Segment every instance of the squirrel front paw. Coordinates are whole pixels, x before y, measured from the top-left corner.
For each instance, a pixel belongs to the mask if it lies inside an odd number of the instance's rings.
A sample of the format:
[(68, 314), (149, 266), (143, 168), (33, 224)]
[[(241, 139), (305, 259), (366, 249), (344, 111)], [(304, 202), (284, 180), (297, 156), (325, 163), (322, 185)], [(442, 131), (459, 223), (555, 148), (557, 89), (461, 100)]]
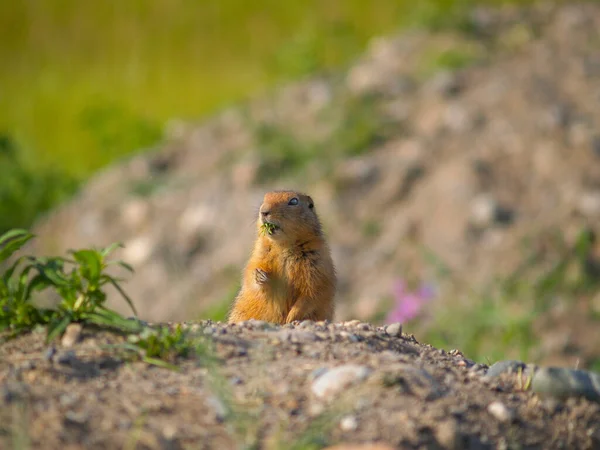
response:
[(255, 269), (255, 281), (259, 284), (263, 284), (267, 283), (269, 279), (268, 274), (264, 270), (260, 269), (256, 268), (258, 269)]

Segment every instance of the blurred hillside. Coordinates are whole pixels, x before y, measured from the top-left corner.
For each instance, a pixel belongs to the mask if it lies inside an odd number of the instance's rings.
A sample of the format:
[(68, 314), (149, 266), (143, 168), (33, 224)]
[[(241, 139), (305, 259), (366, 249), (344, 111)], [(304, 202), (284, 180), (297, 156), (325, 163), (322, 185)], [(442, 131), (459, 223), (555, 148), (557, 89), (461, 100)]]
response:
[(338, 320), (353, 318), (376, 321), (401, 318), (420, 339), (439, 346), (459, 348), (471, 357), (492, 360), (511, 357), (599, 368), (600, 297), (597, 293), (600, 268), (597, 234), (600, 211), (600, 100), (600, 4), (572, 3), (563, 5), (543, 4), (533, 7), (471, 8), (432, 30), (414, 30), (371, 41), (366, 53), (344, 71), (317, 74), (227, 109), (200, 124), (182, 120), (170, 120), (163, 143), (150, 153), (133, 157), (96, 175), (74, 199), (37, 224), (38, 250), (52, 254), (70, 248), (124, 241), (126, 247), (120, 255), (137, 269), (127, 288), (146, 320), (208, 318), (222, 319), (238, 288), (239, 276), (253, 242), (255, 212), (265, 190), (291, 186), (311, 193), (328, 233), (340, 277)]

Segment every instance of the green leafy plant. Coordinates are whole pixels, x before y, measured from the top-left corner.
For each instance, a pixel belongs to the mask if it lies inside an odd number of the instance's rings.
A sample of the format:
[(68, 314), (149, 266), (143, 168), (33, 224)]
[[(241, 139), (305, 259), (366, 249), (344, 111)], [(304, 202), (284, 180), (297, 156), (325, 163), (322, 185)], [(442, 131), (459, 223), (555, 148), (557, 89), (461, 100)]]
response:
[[(138, 332), (141, 328), (139, 322), (126, 319), (105, 306), (106, 298), (105, 287), (110, 284), (117, 290), (135, 313), (134, 305), (118, 283), (122, 280), (105, 272), (110, 266), (119, 266), (129, 271), (134, 271), (129, 265), (121, 261), (107, 261), (107, 257), (121, 244), (114, 244), (101, 250), (83, 249), (69, 252), (74, 258), (21, 256), (12, 262), (0, 277), (0, 331), (9, 331), (16, 334), (29, 330), (38, 325), (47, 325), (47, 340), (51, 341), (63, 332), (71, 322), (82, 322), (129, 332)], [(16, 229), (8, 232), (0, 237), (0, 263), (7, 261), (12, 255), (35, 236), (26, 230)], [(38, 306), (34, 302), (34, 293), (50, 288), (61, 297), (58, 304), (51, 308)]]

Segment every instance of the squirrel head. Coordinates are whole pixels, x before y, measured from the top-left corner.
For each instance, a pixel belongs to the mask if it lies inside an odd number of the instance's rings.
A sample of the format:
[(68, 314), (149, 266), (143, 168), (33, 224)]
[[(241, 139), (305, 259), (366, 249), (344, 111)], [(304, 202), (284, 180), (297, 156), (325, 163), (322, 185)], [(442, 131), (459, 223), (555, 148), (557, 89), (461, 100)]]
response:
[(300, 239), (308, 239), (321, 236), (321, 227), (312, 198), (308, 195), (293, 191), (276, 191), (266, 193), (258, 213), (257, 226), (259, 233), (271, 240), (281, 242), (294, 242)]

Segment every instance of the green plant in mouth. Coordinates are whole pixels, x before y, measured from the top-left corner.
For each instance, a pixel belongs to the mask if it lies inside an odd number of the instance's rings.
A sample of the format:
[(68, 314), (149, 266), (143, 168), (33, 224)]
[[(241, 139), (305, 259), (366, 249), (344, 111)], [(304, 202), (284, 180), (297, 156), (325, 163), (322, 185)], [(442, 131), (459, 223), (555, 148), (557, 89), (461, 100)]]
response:
[(267, 235), (272, 235), (277, 228), (278, 227), (274, 224), (269, 222), (266, 222), (261, 225), (260, 229), (263, 236)]
[[(0, 276), (0, 331), (7, 331), (13, 335), (29, 330), (38, 325), (47, 325), (47, 341), (51, 341), (63, 332), (71, 322), (81, 322), (120, 330), (126, 332), (138, 332), (142, 329), (139, 322), (126, 319), (105, 306), (106, 294), (104, 290), (107, 285), (113, 286), (121, 295), (135, 313), (134, 305), (118, 283), (122, 280), (105, 272), (110, 266), (119, 266), (129, 271), (134, 271), (129, 265), (121, 261), (107, 261), (107, 257), (121, 244), (114, 244), (100, 250), (87, 249), (71, 251), (72, 259), (60, 257), (36, 257), (28, 255), (22, 256), (13, 261)], [(14, 229), (0, 236), (0, 264), (5, 263), (23, 246), (35, 236), (26, 230)], [(58, 303), (52, 307), (43, 307), (35, 304), (35, 293), (42, 291), (50, 289), (60, 296)]]

